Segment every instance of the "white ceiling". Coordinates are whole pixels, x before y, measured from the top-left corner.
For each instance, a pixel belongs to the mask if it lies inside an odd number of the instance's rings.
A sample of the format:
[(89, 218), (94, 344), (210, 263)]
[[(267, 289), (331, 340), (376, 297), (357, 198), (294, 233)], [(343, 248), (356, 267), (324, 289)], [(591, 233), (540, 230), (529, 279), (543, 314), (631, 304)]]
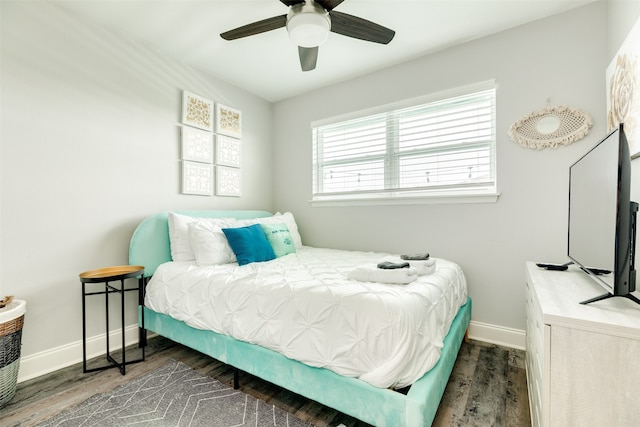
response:
[(320, 47), (316, 70), (301, 72), (296, 46), (289, 39), (285, 28), (232, 41), (222, 40), (220, 33), (249, 23), (287, 13), (287, 7), (277, 0), (76, 0), (55, 2), (85, 19), (106, 26), (127, 37), (138, 41), (157, 51), (273, 102), (400, 63), (462, 43), (587, 4), (596, 0), (346, 0), (334, 10), (358, 16), (395, 30), (395, 38), (387, 45), (376, 44), (331, 33), (327, 42)]

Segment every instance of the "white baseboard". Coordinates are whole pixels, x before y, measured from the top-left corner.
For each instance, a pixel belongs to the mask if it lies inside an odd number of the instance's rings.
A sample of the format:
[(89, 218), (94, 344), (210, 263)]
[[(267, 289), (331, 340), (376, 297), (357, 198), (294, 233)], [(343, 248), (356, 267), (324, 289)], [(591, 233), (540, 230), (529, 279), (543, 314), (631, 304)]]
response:
[[(82, 362), (82, 340), (21, 358), (19, 369), (18, 383)], [(525, 331), (472, 321), (469, 327), (469, 338), (518, 349), (525, 350)], [(102, 334), (87, 339), (87, 359), (105, 354), (105, 344), (106, 334)], [(138, 325), (131, 325), (125, 328), (125, 345), (137, 344), (138, 340)], [(115, 349), (119, 348), (121, 336), (121, 330), (110, 332), (110, 341)]]
[(481, 341), (517, 349), (525, 350), (526, 337), (525, 336), (525, 331), (473, 321), (471, 321), (469, 327), (469, 338)]
[[(20, 358), (18, 382), (22, 382), (82, 362), (82, 340), (24, 357)], [(106, 354), (106, 334), (99, 334), (101, 335), (87, 338), (87, 359)], [(138, 326), (135, 324), (125, 328), (125, 342), (127, 346), (138, 342)], [(120, 349), (121, 335), (121, 330), (110, 332), (109, 337), (112, 351)]]

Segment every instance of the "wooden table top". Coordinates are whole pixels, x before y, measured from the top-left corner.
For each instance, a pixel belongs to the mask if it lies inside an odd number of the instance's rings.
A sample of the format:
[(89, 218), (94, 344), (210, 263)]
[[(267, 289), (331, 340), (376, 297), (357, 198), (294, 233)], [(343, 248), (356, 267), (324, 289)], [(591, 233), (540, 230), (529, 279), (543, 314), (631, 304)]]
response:
[(142, 275), (144, 272), (144, 266), (138, 266), (124, 265), (122, 266), (114, 266), (91, 270), (79, 274), (81, 282), (103, 282), (107, 280), (117, 280), (135, 277)]

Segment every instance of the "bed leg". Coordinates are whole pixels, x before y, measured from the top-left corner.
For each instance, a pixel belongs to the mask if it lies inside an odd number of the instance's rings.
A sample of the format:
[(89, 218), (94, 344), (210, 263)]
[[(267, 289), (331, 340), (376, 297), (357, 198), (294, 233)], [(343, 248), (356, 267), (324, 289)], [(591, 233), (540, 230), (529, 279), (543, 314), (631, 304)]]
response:
[(239, 371), (238, 369), (234, 367), (233, 370), (233, 388), (237, 390), (238, 388), (239, 390)]
[(464, 342), (467, 343), (469, 342), (469, 329), (467, 328), (465, 332), (464, 338)]

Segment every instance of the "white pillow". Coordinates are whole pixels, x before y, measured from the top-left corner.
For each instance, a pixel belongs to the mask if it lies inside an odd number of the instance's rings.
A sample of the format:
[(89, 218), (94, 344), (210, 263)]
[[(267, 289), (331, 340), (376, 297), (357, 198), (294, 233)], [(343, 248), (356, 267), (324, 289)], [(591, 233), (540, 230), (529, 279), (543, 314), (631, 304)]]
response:
[(170, 244), (172, 260), (175, 261), (190, 261), (196, 259), (191, 249), (188, 232), (188, 223), (195, 220), (195, 218), (184, 215), (168, 212), (168, 220)]
[(196, 259), (190, 243), (188, 225), (190, 222), (203, 221), (213, 224), (221, 224), (220, 227), (227, 227), (236, 220), (232, 218), (200, 218), (169, 212), (168, 215), (168, 220), (170, 244), (172, 261), (191, 261)]
[(236, 226), (235, 220), (226, 220), (224, 221), (195, 221), (188, 224), (189, 237), (192, 251), (193, 251), (197, 265), (201, 266), (210, 265), (218, 265), (236, 262), (236, 257), (224, 233), (222, 232), (222, 228), (228, 228)]
[(302, 242), (295, 219), (292, 213), (288, 212), (282, 214), (279, 212), (274, 215), (269, 217), (240, 220), (238, 222), (239, 226), (243, 226), (257, 224), (280, 224), (284, 223), (287, 227), (292, 238), (295, 247), (298, 249), (302, 247)]

